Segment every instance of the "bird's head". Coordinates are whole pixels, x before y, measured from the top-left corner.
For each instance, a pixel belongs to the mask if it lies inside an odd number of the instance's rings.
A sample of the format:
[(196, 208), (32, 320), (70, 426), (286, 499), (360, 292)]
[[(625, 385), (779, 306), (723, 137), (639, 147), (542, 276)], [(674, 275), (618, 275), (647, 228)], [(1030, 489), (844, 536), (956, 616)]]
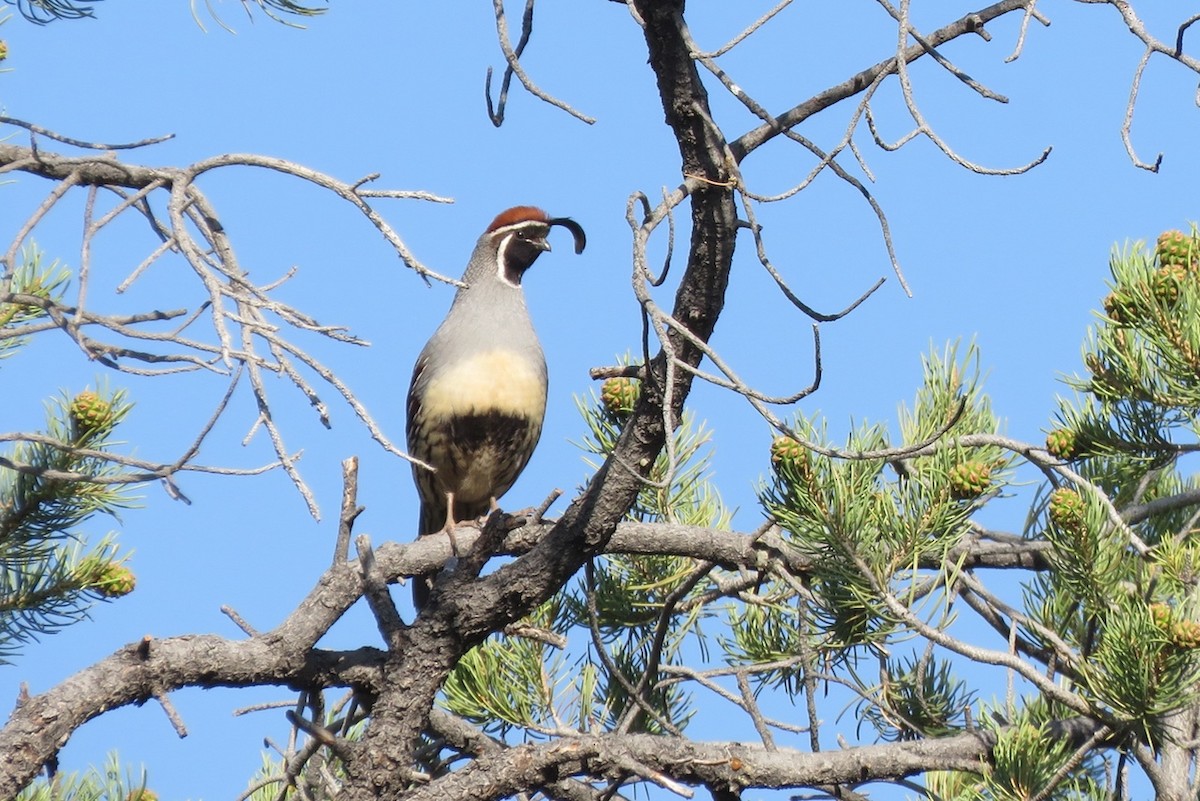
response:
[[(586, 244), (586, 236), (581, 226), (570, 218), (552, 218), (539, 208), (531, 206), (518, 206), (509, 209), (498, 215), (487, 228), (480, 243), (494, 258), (495, 275), (503, 282), (514, 287), (519, 286), (524, 273), (536, 260), (542, 252), (552, 250), (547, 238), (552, 226), (566, 227), (573, 235), (576, 254), (582, 253)], [(471, 283), (473, 276), (467, 275), (467, 282)]]

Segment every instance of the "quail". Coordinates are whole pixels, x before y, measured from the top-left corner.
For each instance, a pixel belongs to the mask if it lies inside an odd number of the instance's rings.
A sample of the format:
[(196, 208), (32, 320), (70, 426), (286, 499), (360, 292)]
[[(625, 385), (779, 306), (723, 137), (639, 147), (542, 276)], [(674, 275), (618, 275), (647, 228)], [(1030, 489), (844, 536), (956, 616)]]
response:
[[(539, 208), (519, 205), (499, 214), (478, 240), (449, 311), (420, 354), (415, 365), (407, 399), (407, 441), (409, 453), (435, 469), (412, 465), (420, 503), (419, 536), (452, 531), (457, 523), (476, 519), (497, 506), (497, 500), (510, 488), (528, 462), (541, 434), (549, 382), (544, 355), (527, 310), (521, 284), (523, 276), (542, 252), (552, 249), (546, 238), (553, 226), (564, 226), (573, 235), (576, 254), (582, 252), (587, 241), (582, 227), (569, 218), (552, 218)], [(413, 578), (413, 600), (418, 611), (428, 602), (432, 576)]]

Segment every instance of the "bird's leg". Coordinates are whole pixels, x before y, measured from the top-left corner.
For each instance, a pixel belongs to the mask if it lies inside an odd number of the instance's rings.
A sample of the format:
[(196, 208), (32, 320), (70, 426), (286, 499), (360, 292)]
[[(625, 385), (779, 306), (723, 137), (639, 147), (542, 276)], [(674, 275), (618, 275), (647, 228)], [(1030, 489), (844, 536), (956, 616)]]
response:
[(492, 496), (489, 500), (489, 511), (479, 519), (479, 523), (482, 528), (493, 513), (499, 513), (504, 516), (505, 514), (501, 508), (496, 497)]
[(461, 557), (454, 532), (457, 524), (454, 518), (454, 493), (450, 491), (446, 491), (447, 507), (447, 513), (445, 525), (443, 529), (449, 540), (453, 556), (456, 558)]

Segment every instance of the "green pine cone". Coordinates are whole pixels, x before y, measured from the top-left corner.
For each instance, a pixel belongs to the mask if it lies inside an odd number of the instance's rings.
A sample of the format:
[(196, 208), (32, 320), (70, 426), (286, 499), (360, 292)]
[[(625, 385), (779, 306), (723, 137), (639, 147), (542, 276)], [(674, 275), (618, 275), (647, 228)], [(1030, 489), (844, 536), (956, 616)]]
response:
[(1151, 280), (1151, 288), (1155, 297), (1164, 304), (1171, 305), (1178, 300), (1183, 283), (1188, 278), (1189, 272), (1187, 268), (1181, 264), (1172, 263), (1163, 266), (1156, 270)]
[(625, 377), (615, 377), (607, 380), (603, 383), (600, 396), (602, 404), (607, 411), (619, 420), (625, 420), (632, 412), (640, 394), (640, 385), (637, 379)]
[(797, 440), (784, 436), (780, 436), (774, 439), (770, 448), (771, 462), (778, 468), (789, 468), (793, 470), (802, 465), (807, 466), (806, 452), (803, 446)]
[(1171, 638), (1172, 644), (1181, 649), (1193, 649), (1200, 648), (1200, 624), (1190, 619), (1180, 616), (1177, 620), (1175, 611), (1169, 604), (1161, 603), (1150, 603), (1150, 610), (1154, 625)]
[(135, 589), (137, 579), (131, 570), (123, 565), (113, 564), (100, 573), (93, 588), (102, 596), (108, 598), (115, 598), (127, 595)]
[(1102, 302), (1105, 313), (1111, 321), (1121, 325), (1129, 325), (1135, 322), (1138, 316), (1137, 304), (1127, 291), (1115, 289), (1106, 296)]
[(987, 492), (992, 487), (991, 476), (991, 466), (984, 462), (973, 460), (954, 465), (950, 470), (948, 475), (950, 484), (951, 496), (956, 499), (963, 500), (976, 498)]
[(1086, 508), (1085, 502), (1078, 492), (1070, 488), (1062, 487), (1051, 492), (1048, 504), (1049, 515), (1052, 522), (1060, 528), (1071, 531), (1078, 531), (1084, 528)]
[(1089, 389), (1099, 400), (1109, 400), (1123, 397), (1126, 391), (1114, 370), (1097, 354), (1090, 353), (1085, 356), (1085, 365), (1092, 374)]
[(779, 436), (774, 439), (770, 447), (770, 457), (774, 473), (788, 486), (808, 487), (812, 483), (814, 476), (813, 455), (798, 441), (786, 436)]
[(1169, 630), (1171, 622), (1171, 607), (1163, 603), (1151, 603), (1150, 610), (1154, 624), (1160, 629), (1165, 632)]
[(1180, 230), (1171, 230), (1163, 233), (1157, 239), (1155, 255), (1160, 266), (1177, 265), (1185, 267), (1196, 267), (1200, 257), (1200, 250), (1192, 237)]
[(1051, 455), (1068, 462), (1080, 455), (1076, 433), (1069, 429), (1055, 429), (1046, 436), (1046, 449)]
[(1195, 649), (1200, 647), (1200, 624), (1187, 619), (1177, 621), (1172, 627), (1171, 632), (1172, 639), (1175, 645), (1184, 649)]
[(76, 438), (80, 439), (104, 433), (111, 429), (114, 424), (114, 416), (111, 404), (93, 391), (85, 390), (77, 395), (72, 401), (69, 407), (69, 414)]

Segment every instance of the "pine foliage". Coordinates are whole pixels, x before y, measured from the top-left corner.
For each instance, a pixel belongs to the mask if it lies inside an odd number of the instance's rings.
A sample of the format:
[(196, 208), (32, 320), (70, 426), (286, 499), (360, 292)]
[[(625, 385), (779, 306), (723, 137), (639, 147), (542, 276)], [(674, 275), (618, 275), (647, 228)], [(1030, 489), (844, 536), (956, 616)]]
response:
[(82, 773), (59, 773), (51, 780), (39, 780), (18, 794), (15, 801), (157, 801), (158, 796), (149, 786), (145, 769), (140, 769), (136, 772), (127, 766), (123, 767), (116, 753), (111, 752), (103, 768), (92, 767)]
[[(45, 432), (18, 440), (0, 458), (0, 658), (13, 657), (21, 644), (80, 620), (94, 602), (126, 595), (133, 587), (133, 575), (124, 565), (112, 533), (89, 543), (80, 527), (99, 514), (113, 515), (131, 502), (128, 485), (105, 481), (117, 474), (117, 467), (104, 455), (114, 447), (112, 433), (132, 407), (123, 392), (84, 390), (73, 395), (64, 394), (47, 404)], [(0, 356), (14, 356), (25, 342), (23, 328), (39, 321), (46, 312), (35, 303), (38, 298), (59, 299), (66, 286), (67, 272), (55, 262), (45, 266), (40, 252), (28, 251), (13, 280), (14, 302), (0, 304)]]

